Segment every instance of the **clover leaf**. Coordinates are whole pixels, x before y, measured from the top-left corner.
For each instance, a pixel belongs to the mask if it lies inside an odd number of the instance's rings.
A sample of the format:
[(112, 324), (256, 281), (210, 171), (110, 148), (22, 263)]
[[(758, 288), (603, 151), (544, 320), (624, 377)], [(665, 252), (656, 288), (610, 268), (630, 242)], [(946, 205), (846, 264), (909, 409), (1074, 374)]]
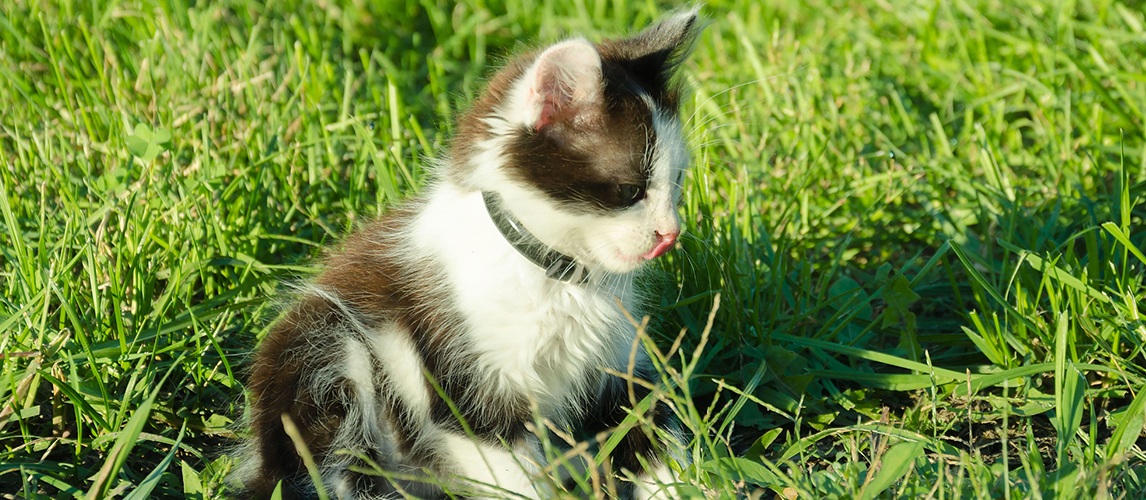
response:
[(168, 149), (164, 146), (170, 143), (172, 136), (170, 131), (164, 128), (160, 127), (153, 130), (146, 125), (141, 123), (136, 125), (132, 134), (127, 137), (127, 148), (130, 153), (145, 162), (150, 163), (161, 153)]

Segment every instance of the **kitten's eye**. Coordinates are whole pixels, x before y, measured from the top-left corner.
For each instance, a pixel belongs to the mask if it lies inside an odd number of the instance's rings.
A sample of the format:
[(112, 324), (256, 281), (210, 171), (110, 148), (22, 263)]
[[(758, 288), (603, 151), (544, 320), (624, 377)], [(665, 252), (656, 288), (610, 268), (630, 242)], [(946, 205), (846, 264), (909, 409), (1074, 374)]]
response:
[(623, 206), (630, 206), (643, 199), (646, 195), (646, 189), (644, 185), (626, 184), (620, 184), (619, 187), (620, 199)]

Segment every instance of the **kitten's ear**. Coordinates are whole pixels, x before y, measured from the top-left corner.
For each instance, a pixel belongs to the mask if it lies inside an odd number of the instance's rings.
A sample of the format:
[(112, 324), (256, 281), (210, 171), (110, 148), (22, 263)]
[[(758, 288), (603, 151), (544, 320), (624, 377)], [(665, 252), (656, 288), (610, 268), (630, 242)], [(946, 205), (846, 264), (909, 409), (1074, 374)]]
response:
[(595, 47), (583, 38), (557, 44), (544, 51), (538, 58), (530, 75), (530, 83), (528, 103), (533, 113), (535, 130), (540, 130), (549, 125), (570, 120), (588, 103), (595, 99), (602, 88), (601, 71), (601, 59)]
[(698, 6), (671, 13), (656, 23), (631, 37), (615, 41), (617, 47), (630, 58), (629, 67), (639, 78), (649, 80), (656, 88), (662, 88), (668, 84), (678, 66), (686, 60), (695, 47), (698, 37), (707, 24), (700, 15)]

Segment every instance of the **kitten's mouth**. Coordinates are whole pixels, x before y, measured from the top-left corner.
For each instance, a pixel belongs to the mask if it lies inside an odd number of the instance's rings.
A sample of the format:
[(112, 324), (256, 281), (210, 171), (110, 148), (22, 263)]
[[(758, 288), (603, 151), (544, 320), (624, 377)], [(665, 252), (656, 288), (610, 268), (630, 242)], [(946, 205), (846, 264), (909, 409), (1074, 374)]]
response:
[(655, 259), (671, 251), (675, 245), (676, 241), (675, 237), (661, 239), (652, 249), (645, 253), (640, 255), (627, 253), (619, 249), (615, 249), (613, 253), (617, 259), (627, 264), (638, 264), (642, 261)]
[(668, 252), (673, 247), (674, 243), (669, 243), (661, 242), (652, 250), (642, 255), (641, 258), (648, 260), (654, 259)]
[(641, 256), (643, 259), (650, 260), (665, 254), (675, 246), (679, 232), (677, 233), (670, 233), (666, 235), (656, 234), (658, 241), (657, 245), (647, 253)]

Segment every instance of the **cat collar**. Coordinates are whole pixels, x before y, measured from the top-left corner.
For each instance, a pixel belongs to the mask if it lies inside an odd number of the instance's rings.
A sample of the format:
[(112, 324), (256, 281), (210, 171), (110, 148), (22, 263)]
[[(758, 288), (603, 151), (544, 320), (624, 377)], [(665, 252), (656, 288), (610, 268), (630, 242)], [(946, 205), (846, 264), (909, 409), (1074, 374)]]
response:
[(488, 213), (501, 234), (521, 255), (545, 271), (547, 277), (558, 281), (582, 284), (587, 283), (589, 275), (585, 267), (570, 257), (548, 247), (528, 231), (521, 222), (502, 206), (502, 198), (498, 193), (483, 190), (482, 195)]

